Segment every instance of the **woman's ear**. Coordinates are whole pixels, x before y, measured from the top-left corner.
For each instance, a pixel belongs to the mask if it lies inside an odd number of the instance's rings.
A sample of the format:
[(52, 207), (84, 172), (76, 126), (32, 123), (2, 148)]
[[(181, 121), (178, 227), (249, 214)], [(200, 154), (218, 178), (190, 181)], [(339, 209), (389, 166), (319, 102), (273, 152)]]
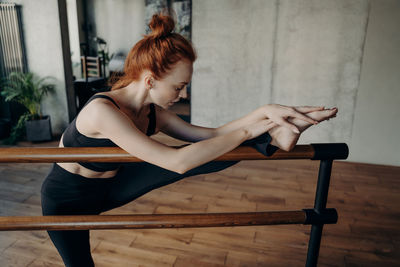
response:
[(154, 77), (150, 74), (149, 74), (145, 76), (144, 80), (146, 89), (150, 90), (151, 89), (154, 87)]

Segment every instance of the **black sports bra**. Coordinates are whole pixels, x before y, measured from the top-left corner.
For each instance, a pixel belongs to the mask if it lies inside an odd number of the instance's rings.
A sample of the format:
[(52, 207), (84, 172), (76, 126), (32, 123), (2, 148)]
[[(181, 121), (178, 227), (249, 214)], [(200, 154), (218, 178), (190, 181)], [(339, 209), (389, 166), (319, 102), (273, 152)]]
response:
[[(66, 129), (63, 134), (63, 143), (64, 147), (113, 147), (118, 146), (109, 139), (105, 138), (96, 138), (88, 137), (82, 134), (77, 130), (76, 125), (76, 117)], [(120, 163), (111, 163), (89, 162), (77, 162), (82, 166), (94, 171), (98, 171), (102, 172), (106, 171), (115, 170), (122, 164)], [(154, 104), (150, 104), (149, 123), (146, 135), (149, 136), (154, 134), (156, 125), (156, 117)], [(116, 107), (120, 108), (117, 104), (111, 97), (104, 95), (94, 95), (87, 101), (86, 105), (94, 99), (98, 98), (102, 98), (110, 100)]]

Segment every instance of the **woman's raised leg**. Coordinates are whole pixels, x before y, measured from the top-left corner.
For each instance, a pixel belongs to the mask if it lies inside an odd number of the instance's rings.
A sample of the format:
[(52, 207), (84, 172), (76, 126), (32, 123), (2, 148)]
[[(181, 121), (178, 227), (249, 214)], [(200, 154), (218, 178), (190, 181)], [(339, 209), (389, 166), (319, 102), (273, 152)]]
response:
[(105, 205), (102, 210), (102, 212), (119, 207), (128, 203), (150, 191), (180, 180), (187, 177), (221, 171), (237, 163), (239, 161), (229, 161), (221, 162), (213, 161), (195, 168), (183, 174), (176, 173), (152, 164), (144, 162), (124, 164), (114, 180), (110, 189)]

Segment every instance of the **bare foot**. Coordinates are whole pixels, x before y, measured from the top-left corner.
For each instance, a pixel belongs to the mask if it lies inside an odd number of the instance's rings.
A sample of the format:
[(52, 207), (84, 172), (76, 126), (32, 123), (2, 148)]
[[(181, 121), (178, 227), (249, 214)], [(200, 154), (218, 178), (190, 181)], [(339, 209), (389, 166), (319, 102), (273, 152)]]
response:
[[(278, 147), (283, 150), (290, 151), (296, 144), (299, 138), (301, 133), (305, 131), (308, 128), (314, 124), (312, 124), (307, 122), (296, 118), (292, 119), (291, 117), (288, 121), (296, 126), (299, 130), (300, 134), (295, 133), (291, 130), (285, 127), (281, 126), (276, 127), (270, 130), (269, 133), (272, 138), (271, 144)], [(331, 118), (336, 117), (337, 112), (337, 108), (331, 108), (333, 109), (328, 109), (306, 113), (305, 114), (309, 117), (320, 122), (327, 120)]]

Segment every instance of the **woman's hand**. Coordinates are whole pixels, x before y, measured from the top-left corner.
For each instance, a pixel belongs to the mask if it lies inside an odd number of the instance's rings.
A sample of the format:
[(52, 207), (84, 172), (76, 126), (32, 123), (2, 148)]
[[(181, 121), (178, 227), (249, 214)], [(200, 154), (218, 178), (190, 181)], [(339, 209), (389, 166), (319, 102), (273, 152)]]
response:
[(272, 120), (268, 119), (264, 119), (254, 123), (250, 124), (244, 128), (247, 134), (247, 140), (249, 140), (257, 137), (261, 135), (275, 127), (279, 125), (275, 123)]
[(303, 120), (312, 124), (316, 124), (319, 122), (312, 119), (303, 114), (304, 113), (313, 112), (311, 111), (321, 110), (325, 107), (317, 107), (303, 106), (293, 107), (276, 104), (269, 104), (261, 107), (261, 111), (266, 118), (270, 120), (274, 123), (278, 125), (283, 126), (290, 129), (294, 132), (299, 134), (300, 132), (298, 128), (293, 124), (288, 122), (287, 118), (297, 118)]

